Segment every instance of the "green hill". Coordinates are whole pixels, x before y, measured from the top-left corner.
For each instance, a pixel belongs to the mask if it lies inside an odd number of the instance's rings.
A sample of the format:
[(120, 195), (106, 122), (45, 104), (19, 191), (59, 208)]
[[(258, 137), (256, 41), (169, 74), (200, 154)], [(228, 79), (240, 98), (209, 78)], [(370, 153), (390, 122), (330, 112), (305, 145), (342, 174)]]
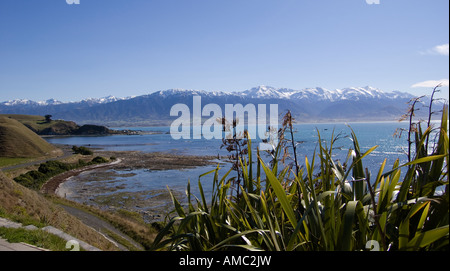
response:
[(30, 115), (8, 114), (0, 114), (0, 117), (4, 117), (18, 121), (34, 132), (39, 135), (101, 135), (122, 134), (127, 133), (122, 131), (117, 131), (111, 130), (104, 126), (92, 125), (86, 125), (80, 126), (76, 123), (72, 121), (58, 120), (51, 120), (51, 118), (47, 119), (42, 116)]
[(2, 116), (0, 116), (0, 157), (19, 158), (31, 158), (57, 154), (61, 152), (59, 149), (50, 144), (28, 128), (18, 121), (14, 119)]
[(71, 121), (57, 120), (50, 120), (52, 119), (46, 120), (44, 116), (30, 115), (6, 114), (0, 115), (0, 117), (5, 117), (19, 121), (21, 123), (34, 132), (40, 135), (66, 135), (74, 133), (80, 127), (76, 123)]

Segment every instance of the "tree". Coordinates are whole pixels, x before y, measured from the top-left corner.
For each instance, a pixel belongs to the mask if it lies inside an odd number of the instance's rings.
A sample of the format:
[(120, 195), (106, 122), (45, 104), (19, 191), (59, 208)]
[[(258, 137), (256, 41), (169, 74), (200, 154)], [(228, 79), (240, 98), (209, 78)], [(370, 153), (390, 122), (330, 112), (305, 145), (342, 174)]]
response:
[(51, 121), (52, 115), (45, 115), (45, 121), (48, 123), (50, 123), (52, 120)]

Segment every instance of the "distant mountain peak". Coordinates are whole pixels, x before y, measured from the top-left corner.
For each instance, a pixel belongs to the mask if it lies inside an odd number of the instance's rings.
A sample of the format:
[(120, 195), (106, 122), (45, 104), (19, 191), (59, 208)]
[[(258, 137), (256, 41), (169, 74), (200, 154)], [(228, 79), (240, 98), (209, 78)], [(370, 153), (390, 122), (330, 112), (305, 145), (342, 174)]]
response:
[(56, 105), (64, 103), (62, 102), (57, 100), (52, 98), (53, 99), (49, 99), (45, 101), (41, 101), (37, 102), (38, 104), (49, 105)]
[(237, 94), (251, 98), (289, 98), (291, 89), (277, 88), (276, 88), (269, 86), (261, 85), (256, 87), (255, 87), (245, 91), (236, 93)]
[(8, 106), (20, 105), (24, 105), (32, 103), (32, 101), (25, 99), (14, 99), (16, 100), (11, 100), (5, 101), (0, 104)]
[[(94, 104), (103, 104), (113, 102), (120, 100), (129, 99), (127, 98), (118, 98), (112, 95), (108, 95), (110, 96), (107, 96), (99, 98), (88, 98), (81, 101), (82, 102), (84, 102)], [(78, 103), (76, 102), (71, 102), (74, 103)]]
[(189, 96), (193, 95), (208, 96), (225, 96), (230, 94), (222, 91), (208, 91), (202, 90), (182, 89), (167, 89), (169, 90), (164, 90), (158, 91), (150, 95), (156, 95), (164, 97), (174, 96), (178, 95), (179, 96)]

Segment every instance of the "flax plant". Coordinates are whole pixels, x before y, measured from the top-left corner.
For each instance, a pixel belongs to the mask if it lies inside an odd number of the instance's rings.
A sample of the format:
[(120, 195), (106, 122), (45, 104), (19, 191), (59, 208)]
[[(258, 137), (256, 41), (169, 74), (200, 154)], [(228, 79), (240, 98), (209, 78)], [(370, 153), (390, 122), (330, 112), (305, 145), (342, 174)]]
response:
[[(233, 179), (228, 177), (233, 168), (219, 177), (219, 167), (200, 176), (198, 182), (200, 198), (195, 197), (188, 182), (186, 193), (189, 202), (185, 207), (172, 195), (176, 215), (170, 218), (155, 240), (152, 249), (175, 251), (216, 251), (239, 250), (262, 251), (347, 251), (376, 250), (388, 251), (403, 250), (448, 250), (449, 220), (448, 178), (449, 172), (448, 106), (444, 105), (439, 131), (431, 153), (424, 147), (429, 141), (432, 128), (428, 127), (423, 131), (418, 124), (416, 131), (409, 131), (414, 140), (415, 151), (409, 162), (400, 165), (398, 159), (389, 169), (384, 161), (374, 176), (363, 166), (364, 159), (379, 146), (374, 146), (362, 153), (355, 132), (350, 128), (353, 145), (344, 164), (333, 160), (334, 143), (339, 136), (333, 134), (327, 143), (323, 143), (319, 130), (317, 134), (319, 138), (316, 150), (309, 159), (306, 155), (300, 168), (294, 143), (295, 167), (281, 165), (281, 158), (285, 153), (286, 142), (284, 137), (273, 147), (271, 163), (265, 164), (258, 149), (255, 157), (252, 151), (252, 142), (247, 133), (247, 154), (238, 156), (241, 180), (238, 194), (232, 193)], [(213, 191), (211, 199), (207, 202), (200, 179), (205, 177), (213, 179)], [(292, 131), (288, 120), (280, 131), (285, 132), (287, 124)], [(401, 177), (401, 170), (406, 170), (405, 177)]]

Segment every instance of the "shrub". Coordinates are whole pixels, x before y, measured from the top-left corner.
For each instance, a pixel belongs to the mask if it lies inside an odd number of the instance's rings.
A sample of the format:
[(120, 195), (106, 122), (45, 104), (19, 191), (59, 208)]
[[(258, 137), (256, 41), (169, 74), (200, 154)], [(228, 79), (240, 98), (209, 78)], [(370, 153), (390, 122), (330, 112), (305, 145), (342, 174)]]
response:
[(93, 155), (93, 151), (83, 146), (77, 147), (78, 146), (73, 146), (72, 149), (73, 150), (75, 154), (88, 155)]
[(44, 174), (49, 175), (55, 175), (65, 171), (67, 171), (73, 168), (74, 167), (69, 164), (64, 163), (57, 161), (48, 161), (46, 162), (41, 164), (39, 167), (38, 171)]
[(104, 163), (108, 162), (108, 160), (103, 157), (98, 156), (94, 158), (93, 158), (91, 163), (95, 164)]
[(78, 160), (78, 165), (77, 163), (78, 167), (82, 167), (87, 165), (88, 163), (81, 159)]
[(65, 163), (58, 161), (48, 161), (44, 163), (40, 164), (38, 170), (30, 171), (15, 178), (14, 179), (16, 182), (24, 186), (32, 189), (37, 190), (41, 189), (42, 185), (50, 179), (50, 178), (67, 171), (89, 165), (104, 163), (108, 162), (108, 160), (102, 157), (97, 157), (93, 158), (91, 162), (87, 163), (80, 159), (79, 159), (78, 163), (73, 164)]
[(46, 175), (38, 171), (29, 171), (28, 173), (22, 174), (14, 179), (16, 182), (24, 186), (35, 190), (40, 189), (41, 185), (45, 182), (46, 179)]

